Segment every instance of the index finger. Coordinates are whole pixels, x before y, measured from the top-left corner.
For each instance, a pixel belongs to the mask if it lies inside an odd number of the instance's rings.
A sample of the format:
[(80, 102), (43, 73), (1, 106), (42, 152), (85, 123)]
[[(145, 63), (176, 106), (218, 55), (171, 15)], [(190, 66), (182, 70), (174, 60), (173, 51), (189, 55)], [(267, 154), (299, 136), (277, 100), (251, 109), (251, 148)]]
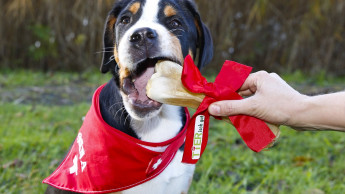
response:
[(260, 71), (258, 72), (257, 72), (250, 74), (241, 87), (238, 91), (239, 92), (247, 94), (253, 94), (255, 93), (257, 89), (257, 85), (258, 77), (263, 76), (263, 74), (268, 74), (268, 73), (264, 71)]

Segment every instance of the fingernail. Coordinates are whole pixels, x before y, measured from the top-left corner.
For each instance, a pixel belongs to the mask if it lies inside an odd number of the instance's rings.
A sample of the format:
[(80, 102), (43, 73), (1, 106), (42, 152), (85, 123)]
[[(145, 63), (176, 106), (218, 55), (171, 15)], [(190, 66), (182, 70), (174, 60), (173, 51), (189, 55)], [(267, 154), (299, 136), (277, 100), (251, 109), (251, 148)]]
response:
[(217, 105), (212, 105), (210, 106), (211, 114), (213, 114), (218, 115), (220, 112), (220, 107)]

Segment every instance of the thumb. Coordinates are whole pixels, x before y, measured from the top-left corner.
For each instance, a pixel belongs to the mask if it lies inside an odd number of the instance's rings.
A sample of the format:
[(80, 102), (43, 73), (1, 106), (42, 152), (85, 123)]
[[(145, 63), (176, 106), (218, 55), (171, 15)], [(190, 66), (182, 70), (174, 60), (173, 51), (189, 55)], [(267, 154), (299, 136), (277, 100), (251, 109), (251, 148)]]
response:
[(248, 99), (238, 100), (229, 100), (219, 101), (211, 104), (208, 109), (210, 114), (216, 116), (230, 116), (242, 114), (249, 115), (250, 111), (250, 98), (246, 98)]

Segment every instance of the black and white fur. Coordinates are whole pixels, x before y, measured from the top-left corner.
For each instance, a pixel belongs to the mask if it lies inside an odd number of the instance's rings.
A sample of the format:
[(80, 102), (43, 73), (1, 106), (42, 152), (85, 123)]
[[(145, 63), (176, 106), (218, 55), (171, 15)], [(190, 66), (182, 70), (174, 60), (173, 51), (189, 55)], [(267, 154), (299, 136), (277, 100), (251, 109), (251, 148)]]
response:
[[(201, 68), (211, 61), (213, 54), (212, 40), (209, 31), (202, 22), (193, 1), (189, 0), (118, 0), (109, 14), (105, 25), (104, 42), (104, 54), (101, 69), (103, 73), (110, 71), (114, 76), (103, 89), (100, 95), (100, 104), (102, 117), (111, 126), (141, 140), (151, 142), (161, 142), (172, 138), (178, 134), (185, 124), (186, 120), (183, 108), (159, 103), (145, 97), (136, 86), (135, 79), (140, 77), (148, 68), (153, 67), (158, 60), (170, 60), (182, 65), (185, 55), (191, 54), (198, 63), (198, 67)], [(187, 193), (194, 173), (195, 166), (181, 163), (183, 151), (181, 148), (171, 163), (160, 175), (150, 181), (119, 193)], [(48, 186), (46, 193), (71, 193)], [(155, 151), (164, 151), (164, 147)], [(126, 145), (122, 146), (126, 150)]]

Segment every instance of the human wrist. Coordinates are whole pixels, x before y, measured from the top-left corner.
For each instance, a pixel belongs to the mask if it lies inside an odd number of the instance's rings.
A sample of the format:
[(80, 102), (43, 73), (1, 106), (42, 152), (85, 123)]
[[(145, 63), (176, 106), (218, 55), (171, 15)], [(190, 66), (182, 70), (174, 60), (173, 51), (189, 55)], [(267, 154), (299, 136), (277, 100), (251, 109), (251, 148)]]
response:
[(284, 124), (293, 128), (304, 129), (309, 127), (308, 124), (309, 126), (310, 119), (314, 116), (310, 113), (314, 113), (311, 111), (315, 106), (313, 105), (315, 105), (313, 97), (301, 94), (299, 94), (296, 98), (292, 100), (290, 108), (288, 110), (288, 121)]

